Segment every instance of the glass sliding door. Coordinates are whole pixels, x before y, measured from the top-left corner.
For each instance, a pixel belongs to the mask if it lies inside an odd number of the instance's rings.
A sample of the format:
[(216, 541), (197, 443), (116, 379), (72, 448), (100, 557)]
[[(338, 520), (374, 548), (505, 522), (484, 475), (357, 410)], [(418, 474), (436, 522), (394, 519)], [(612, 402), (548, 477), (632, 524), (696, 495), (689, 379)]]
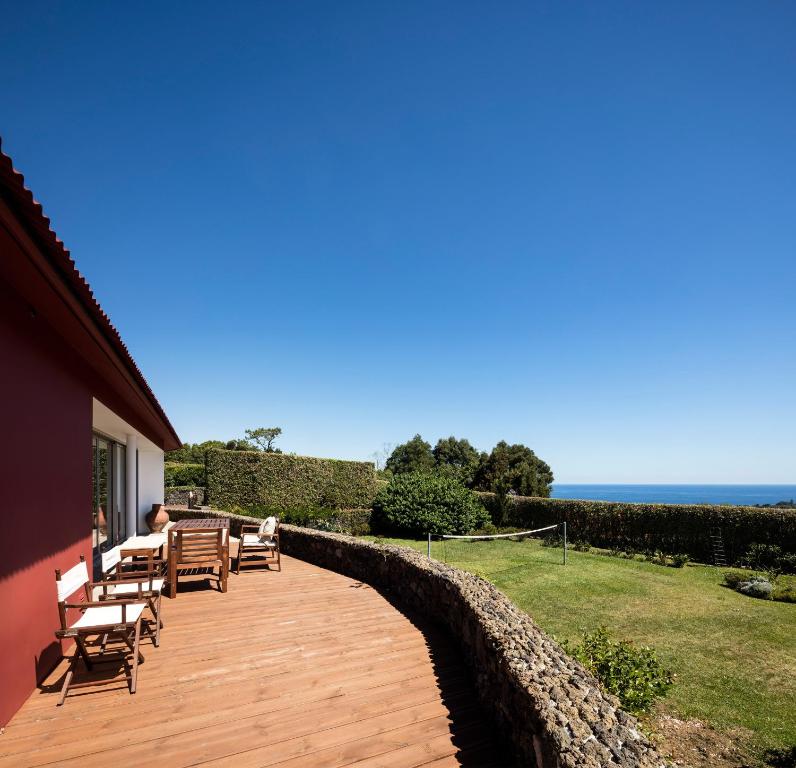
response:
[(113, 513), (112, 529), (115, 534), (114, 539), (116, 544), (127, 538), (126, 514), (126, 446), (114, 442), (112, 446), (113, 454), (113, 479), (112, 486), (113, 498), (111, 506)]
[(122, 542), (126, 537), (126, 447), (102, 435), (94, 434), (92, 440), (93, 533), (93, 550), (95, 574), (99, 573), (100, 554)]

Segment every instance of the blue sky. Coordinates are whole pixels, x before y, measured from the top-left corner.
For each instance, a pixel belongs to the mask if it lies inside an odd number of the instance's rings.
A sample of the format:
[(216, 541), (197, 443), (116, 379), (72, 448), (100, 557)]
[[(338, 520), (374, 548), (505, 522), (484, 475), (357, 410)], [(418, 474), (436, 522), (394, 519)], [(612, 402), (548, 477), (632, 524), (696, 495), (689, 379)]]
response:
[(359, 459), (419, 432), (430, 441), (454, 433), (487, 450), (499, 439), (526, 443), (550, 463), (561, 482), (796, 482), (796, 300), (796, 5), (785, 3), (241, 3), (141, 4), (3, 2), (0, 35), (0, 136), (145, 373), (184, 441), (241, 436), (245, 427), (280, 425), (284, 451)]

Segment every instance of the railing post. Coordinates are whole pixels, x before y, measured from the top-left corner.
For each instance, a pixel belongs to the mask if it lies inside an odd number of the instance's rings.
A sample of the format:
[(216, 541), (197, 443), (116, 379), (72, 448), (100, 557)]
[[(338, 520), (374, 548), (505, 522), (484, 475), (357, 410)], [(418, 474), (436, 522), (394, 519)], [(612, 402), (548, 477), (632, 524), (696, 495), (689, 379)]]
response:
[(428, 535), (427, 546), (427, 555), (428, 559), (431, 559), (431, 534), (429, 531)]
[(563, 523), (563, 565), (567, 565), (567, 524), (565, 520)]

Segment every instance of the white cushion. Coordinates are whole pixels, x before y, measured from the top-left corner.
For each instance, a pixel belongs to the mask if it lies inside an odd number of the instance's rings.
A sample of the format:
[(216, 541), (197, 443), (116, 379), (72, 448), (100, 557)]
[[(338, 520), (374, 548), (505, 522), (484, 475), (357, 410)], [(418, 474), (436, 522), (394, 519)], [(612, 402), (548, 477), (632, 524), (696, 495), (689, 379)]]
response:
[(273, 534), (276, 529), (277, 521), (275, 517), (269, 516), (260, 524), (258, 534), (262, 537)]
[(244, 534), (242, 538), (244, 544), (246, 548), (259, 547), (275, 547), (276, 543), (272, 540), (266, 541), (261, 540), (257, 534)]
[(80, 562), (62, 575), (61, 579), (56, 581), (58, 601), (63, 602), (81, 587), (89, 581), (87, 567), (85, 562)]
[(139, 549), (149, 549), (154, 550), (158, 549), (166, 543), (167, 537), (166, 533), (160, 532), (158, 533), (152, 533), (145, 535), (139, 535), (131, 537), (126, 540), (120, 545), (122, 550)]
[[(111, 625), (118, 625), (122, 623), (122, 606), (109, 601), (107, 606), (87, 608), (76, 622), (70, 628), (78, 628), (95, 627)], [(145, 607), (145, 603), (137, 603), (126, 606), (126, 622), (135, 622), (141, 615)]]
[(131, 580), (129, 583), (108, 585), (108, 594), (119, 595), (126, 594), (134, 595), (138, 595), (138, 585), (140, 582), (142, 591), (161, 591), (165, 580), (161, 578), (151, 580), (148, 579), (139, 581)]

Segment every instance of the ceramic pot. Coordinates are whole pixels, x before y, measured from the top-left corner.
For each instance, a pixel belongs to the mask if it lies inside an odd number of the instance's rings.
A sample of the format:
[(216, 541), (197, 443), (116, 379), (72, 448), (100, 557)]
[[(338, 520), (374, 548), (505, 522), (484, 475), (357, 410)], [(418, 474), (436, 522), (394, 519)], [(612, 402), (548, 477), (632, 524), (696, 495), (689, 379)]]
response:
[(153, 504), (152, 509), (146, 516), (146, 522), (152, 532), (157, 533), (162, 531), (165, 526), (169, 521), (169, 516), (164, 505), (162, 504)]

